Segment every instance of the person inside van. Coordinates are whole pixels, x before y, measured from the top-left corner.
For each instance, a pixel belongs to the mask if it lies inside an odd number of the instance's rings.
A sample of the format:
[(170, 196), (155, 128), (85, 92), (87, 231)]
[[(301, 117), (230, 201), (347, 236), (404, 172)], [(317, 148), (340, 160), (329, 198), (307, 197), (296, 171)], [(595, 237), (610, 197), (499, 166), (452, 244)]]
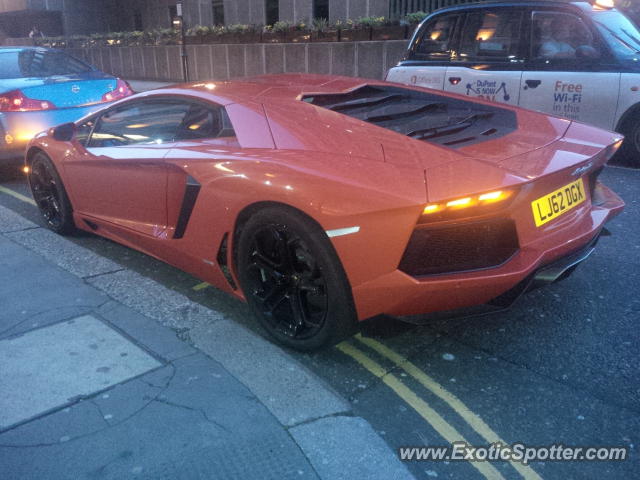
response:
[(576, 50), (569, 42), (572, 36), (571, 25), (567, 23), (565, 18), (560, 17), (553, 20), (550, 26), (551, 34), (551, 38), (546, 39), (542, 44), (540, 48), (540, 56), (547, 58), (576, 58)]

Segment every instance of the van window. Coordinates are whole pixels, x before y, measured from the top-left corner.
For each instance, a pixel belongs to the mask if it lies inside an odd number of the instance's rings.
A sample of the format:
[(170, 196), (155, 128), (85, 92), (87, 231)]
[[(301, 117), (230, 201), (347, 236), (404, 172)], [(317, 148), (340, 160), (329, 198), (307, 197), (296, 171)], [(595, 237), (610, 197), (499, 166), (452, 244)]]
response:
[(449, 60), (451, 56), (454, 45), (454, 35), (457, 23), (460, 17), (457, 13), (456, 15), (441, 15), (429, 21), (425, 26), (412, 47), (412, 53), (411, 58), (417, 60)]
[(532, 25), (531, 58), (551, 62), (559, 62), (576, 59), (600, 58), (601, 54), (591, 31), (579, 17), (571, 14), (556, 12), (534, 12)]
[(518, 58), (522, 27), (523, 12), (511, 9), (499, 11), (481, 11), (469, 13), (466, 18), (463, 31), (459, 56), (461, 61), (478, 59), (486, 61), (497, 60), (509, 61)]

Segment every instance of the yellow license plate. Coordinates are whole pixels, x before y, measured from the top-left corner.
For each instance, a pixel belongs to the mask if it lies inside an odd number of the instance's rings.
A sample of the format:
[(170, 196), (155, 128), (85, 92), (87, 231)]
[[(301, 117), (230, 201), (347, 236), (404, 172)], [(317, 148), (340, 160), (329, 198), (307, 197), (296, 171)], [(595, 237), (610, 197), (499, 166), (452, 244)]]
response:
[(560, 216), (584, 202), (586, 198), (583, 179), (582, 178), (551, 193), (537, 199), (531, 203), (534, 218), (536, 226), (539, 227)]

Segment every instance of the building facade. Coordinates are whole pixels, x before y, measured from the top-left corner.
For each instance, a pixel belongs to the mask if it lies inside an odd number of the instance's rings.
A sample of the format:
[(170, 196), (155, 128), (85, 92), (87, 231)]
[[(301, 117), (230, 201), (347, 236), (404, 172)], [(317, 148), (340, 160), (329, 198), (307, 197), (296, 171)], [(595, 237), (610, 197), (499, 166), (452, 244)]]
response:
[(294, 22), (309, 21), (315, 18), (326, 18), (331, 22), (369, 16), (398, 18), (415, 11), (431, 11), (446, 6), (467, 2), (471, 0), (181, 0), (0, 0), (0, 31), (11, 37), (22, 37), (27, 35), (33, 25), (37, 25), (47, 36), (68, 35), (79, 35), (112, 31), (144, 30), (170, 27), (172, 18), (178, 12), (178, 3), (182, 3), (182, 12), (186, 26), (203, 25), (230, 25), (234, 24), (267, 25), (280, 21)]

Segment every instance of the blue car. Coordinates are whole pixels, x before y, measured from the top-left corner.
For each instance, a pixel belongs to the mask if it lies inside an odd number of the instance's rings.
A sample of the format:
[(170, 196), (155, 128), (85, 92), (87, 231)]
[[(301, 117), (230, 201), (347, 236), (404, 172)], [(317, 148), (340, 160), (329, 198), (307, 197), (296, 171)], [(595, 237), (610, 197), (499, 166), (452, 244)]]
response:
[(36, 47), (1, 47), (0, 52), (0, 163), (6, 163), (10, 160), (20, 160), (28, 141), (37, 133), (55, 125), (75, 121), (99, 108), (133, 93), (129, 85), (123, 80), (99, 71), (94, 67), (59, 50)]

